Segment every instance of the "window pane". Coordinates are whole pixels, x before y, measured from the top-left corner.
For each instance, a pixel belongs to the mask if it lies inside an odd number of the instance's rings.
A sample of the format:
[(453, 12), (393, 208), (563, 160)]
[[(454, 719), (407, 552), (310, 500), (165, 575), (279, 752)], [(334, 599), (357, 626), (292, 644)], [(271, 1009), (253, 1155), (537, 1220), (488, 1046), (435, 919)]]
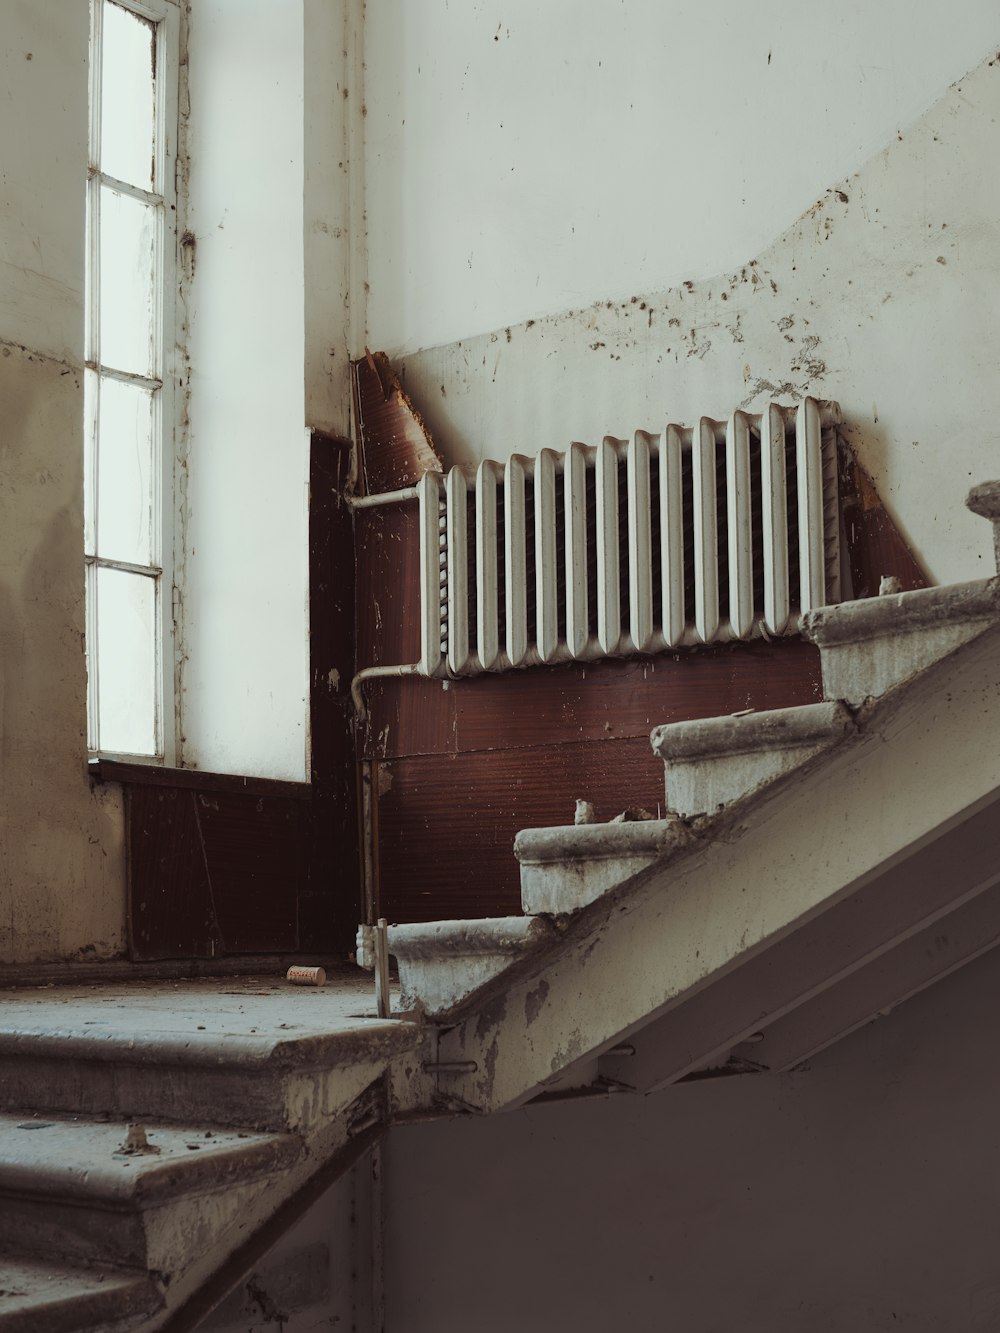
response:
[(155, 641), (155, 580), (151, 578), (99, 567), (97, 574), (98, 654), (98, 707), (101, 750), (105, 752), (152, 755), (156, 753), (155, 696), (156, 666)]
[(84, 514), (85, 554), (90, 555), (96, 554), (96, 469), (97, 447), (97, 407), (99, 391), (99, 380), (94, 372), (86, 371), (84, 378), (85, 447), (84, 456)]
[(154, 90), (155, 28), (151, 22), (112, 3), (103, 4), (100, 168), (105, 173), (148, 190), (154, 183)]
[(153, 355), (155, 306), (154, 295), (154, 268), (157, 228), (157, 208), (102, 186), (101, 195), (100, 243), (100, 357), (102, 364), (120, 370), (149, 375), (154, 373)]
[(98, 554), (103, 557), (138, 564), (152, 564), (155, 558), (152, 530), (153, 412), (152, 392), (140, 387), (103, 378), (100, 390), (100, 456), (97, 493), (98, 517)]

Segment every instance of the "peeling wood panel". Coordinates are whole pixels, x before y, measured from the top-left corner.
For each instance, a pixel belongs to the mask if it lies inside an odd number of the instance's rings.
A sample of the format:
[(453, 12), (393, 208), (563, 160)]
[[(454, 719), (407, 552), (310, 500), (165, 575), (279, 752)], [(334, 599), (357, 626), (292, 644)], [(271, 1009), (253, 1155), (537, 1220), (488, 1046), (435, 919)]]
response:
[(428, 470), (442, 470), (442, 465), (425, 424), (404, 390), (384, 353), (378, 352), (367, 356), (353, 364), (354, 384), (364, 489), (366, 494), (395, 490), (415, 483)]
[(593, 801), (600, 818), (610, 818), (627, 806), (644, 806), (654, 813), (663, 802), (663, 767), (651, 753), (647, 736), (524, 749), (399, 758), (378, 765), (378, 869), (381, 913), (396, 922), (520, 914), (519, 868), (513, 854), (513, 838), (522, 828), (571, 823), (578, 796)]
[(665, 723), (726, 714), (749, 708), (760, 710), (817, 702), (822, 696), (819, 649), (797, 639), (773, 643), (759, 641), (641, 659), (611, 660), (593, 664), (533, 669), (452, 681), (445, 690), (440, 682), (414, 679), (377, 681), (369, 688), (369, 717), (363, 744), (366, 758), (385, 758), (421, 754), (511, 749), (640, 736), (647, 740), (651, 727)]

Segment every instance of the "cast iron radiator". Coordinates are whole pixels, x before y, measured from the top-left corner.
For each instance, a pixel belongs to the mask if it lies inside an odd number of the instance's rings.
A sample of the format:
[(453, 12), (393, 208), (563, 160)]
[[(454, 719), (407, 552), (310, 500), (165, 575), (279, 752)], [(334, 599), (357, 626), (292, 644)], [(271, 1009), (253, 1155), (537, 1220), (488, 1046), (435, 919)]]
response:
[(795, 633), (802, 613), (840, 599), (841, 554), (837, 430), (841, 418), (838, 405), (807, 398), (795, 408), (771, 403), (759, 414), (736, 411), (724, 422), (703, 416), (693, 428), (669, 424), (659, 433), (638, 430), (630, 441), (607, 437), (597, 447), (574, 443), (564, 453), (545, 448), (532, 457), (514, 453), (504, 464), (486, 460), (472, 476), (461, 468), (425, 473), (416, 487), (353, 501), (357, 507), (414, 500), (419, 504), (421, 654), (418, 663), (368, 668), (355, 678), (354, 697), (360, 707), (360, 681), (371, 676), (412, 674), (448, 678), (547, 664), (654, 653), (689, 646)]

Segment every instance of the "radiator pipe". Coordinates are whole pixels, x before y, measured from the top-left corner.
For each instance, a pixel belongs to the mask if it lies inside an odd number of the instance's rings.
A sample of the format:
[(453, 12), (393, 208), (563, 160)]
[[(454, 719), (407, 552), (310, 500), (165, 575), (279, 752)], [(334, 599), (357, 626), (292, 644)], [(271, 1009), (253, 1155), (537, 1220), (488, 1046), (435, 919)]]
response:
[(420, 663), (374, 666), (362, 669), (352, 679), (350, 691), (357, 721), (360, 723), (365, 719), (366, 713), (361, 687), (366, 681), (377, 678), (402, 677), (420, 673)]
[(345, 496), (348, 505), (352, 510), (370, 508), (404, 502), (418, 498), (419, 492), (417, 487), (413, 486), (387, 492), (369, 494), (362, 496)]

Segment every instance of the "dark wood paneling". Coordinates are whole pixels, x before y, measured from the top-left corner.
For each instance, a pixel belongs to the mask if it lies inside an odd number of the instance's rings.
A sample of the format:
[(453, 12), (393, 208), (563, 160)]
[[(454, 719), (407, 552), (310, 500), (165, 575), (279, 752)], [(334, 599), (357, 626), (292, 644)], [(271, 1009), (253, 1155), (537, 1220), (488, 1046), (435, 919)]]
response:
[(221, 950), (221, 941), (214, 917), (208, 872), (200, 841), (191, 791), (185, 789), (143, 785), (126, 787), (126, 820), (130, 956), (137, 960), (154, 960), (175, 957), (208, 957)]
[(368, 691), (369, 712), (364, 738), (364, 757), (383, 758), (396, 756), (514, 748), (648, 735), (653, 726), (681, 720), (732, 713), (747, 708), (760, 710), (814, 702), (822, 698), (819, 651), (798, 638), (772, 643), (763, 641), (582, 666), (544, 667), (448, 682), (412, 678), (373, 681)]
[(237, 953), (293, 952), (297, 944), (297, 896), (305, 877), (310, 817), (310, 804), (286, 795), (249, 795), (175, 787), (136, 785), (126, 789), (130, 955), (139, 961), (186, 957), (209, 957)]
[(359, 666), (413, 663), (420, 657), (419, 513), (415, 501), (398, 505), (358, 510), (355, 515), (357, 566), (357, 659)]
[(523, 828), (572, 823), (577, 797), (593, 801), (600, 819), (608, 819), (627, 807), (644, 806), (655, 814), (663, 801), (663, 765), (652, 754), (647, 736), (519, 749), (393, 759), (378, 765), (378, 870), (381, 912), (395, 922), (520, 914), (519, 871), (512, 851), (515, 834)]
[(208, 875), (216, 924), (223, 954), (289, 952), (298, 946), (297, 916), (298, 896), (307, 878), (311, 807), (285, 798), (257, 799), (217, 793), (191, 794)]
[(349, 687), (355, 667), (356, 576), (353, 520), (344, 496), (350, 473), (352, 449), (350, 440), (335, 439), (313, 432), (310, 471), (310, 702), (312, 814), (308, 869), (299, 891), (299, 941), (302, 951), (345, 954), (351, 946), (360, 911), (361, 894), (354, 727)]

